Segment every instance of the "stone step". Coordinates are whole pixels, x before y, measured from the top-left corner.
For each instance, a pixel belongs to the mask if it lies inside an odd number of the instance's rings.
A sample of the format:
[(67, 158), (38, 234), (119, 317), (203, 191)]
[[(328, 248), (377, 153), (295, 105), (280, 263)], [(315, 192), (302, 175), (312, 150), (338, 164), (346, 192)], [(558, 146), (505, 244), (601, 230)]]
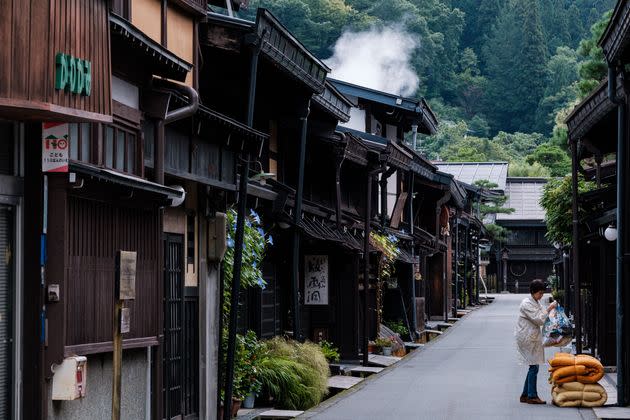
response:
[(380, 372), (385, 369), (381, 367), (363, 366), (359, 366), (354, 368), (349, 371), (352, 376), (364, 377), (371, 376), (369, 375), (380, 373)]
[(369, 364), (373, 366), (383, 367), (387, 367), (392, 365), (396, 363), (403, 358), (393, 356), (371, 355), (369, 355), (368, 360)]
[(302, 415), (305, 411), (293, 410), (283, 410), (273, 409), (260, 413), (257, 418), (264, 419), (291, 419)]
[(592, 409), (597, 418), (602, 420), (609, 419), (630, 419), (630, 408), (626, 407), (603, 406), (605, 407), (597, 407)]
[(329, 377), (328, 382), (328, 387), (332, 390), (345, 390), (350, 388), (354, 386), (364, 380), (364, 378), (351, 376), (339, 375)]
[(449, 323), (438, 323), (436, 326), (439, 331), (443, 331), (444, 330), (451, 327), (453, 325)]
[(409, 342), (405, 342), (405, 348), (408, 352), (414, 350), (424, 347), (425, 345), (421, 343)]

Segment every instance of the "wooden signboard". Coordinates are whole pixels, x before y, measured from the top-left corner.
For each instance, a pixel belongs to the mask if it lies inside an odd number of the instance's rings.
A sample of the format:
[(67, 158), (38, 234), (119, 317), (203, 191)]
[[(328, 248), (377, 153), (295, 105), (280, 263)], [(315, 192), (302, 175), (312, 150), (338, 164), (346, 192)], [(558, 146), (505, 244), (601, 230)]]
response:
[(328, 267), (328, 255), (305, 255), (304, 276), (305, 305), (328, 305), (328, 282), (329, 278)]
[(137, 253), (128, 251), (119, 251), (117, 258), (118, 262), (116, 276), (118, 299), (123, 300), (131, 300), (135, 299), (136, 264), (137, 258)]

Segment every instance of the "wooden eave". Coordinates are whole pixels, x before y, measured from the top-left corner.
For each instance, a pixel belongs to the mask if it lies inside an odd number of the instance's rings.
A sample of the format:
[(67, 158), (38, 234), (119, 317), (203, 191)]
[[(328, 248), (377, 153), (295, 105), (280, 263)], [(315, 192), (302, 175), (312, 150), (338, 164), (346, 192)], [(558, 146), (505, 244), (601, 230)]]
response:
[(610, 21), (598, 43), (601, 47), (608, 63), (615, 63), (626, 55), (626, 51), (630, 40), (630, 1), (626, 0), (619, 0), (617, 3)]
[(426, 100), (423, 97), (421, 101), (423, 110), (423, 126), (427, 128), (427, 132), (424, 134), (436, 134), (439, 125), (438, 120), (436, 115), (430, 107)]
[(404, 170), (408, 170), (411, 168), (411, 164), (413, 160), (413, 155), (409, 152), (399, 145), (395, 143), (390, 141), (387, 146), (385, 152), (388, 156), (387, 159), (387, 163), (400, 169)]
[(199, 27), (199, 41), (201, 45), (230, 51), (238, 53), (241, 52), (245, 36), (253, 31), (256, 23), (249, 21), (212, 12), (208, 12), (206, 21)]
[[(223, 127), (231, 133), (235, 133), (235, 139), (229, 139), (232, 143), (239, 139), (243, 142), (231, 146), (239, 150), (247, 149), (259, 156), (262, 149), (263, 143), (269, 139), (269, 135), (249, 127), (247, 125), (200, 104), (196, 114), (199, 119), (210, 121), (214, 124)], [(185, 106), (189, 103), (186, 98), (175, 91), (171, 92), (172, 99), (168, 105), (177, 105), (177, 107)]]
[(275, 65), (305, 85), (316, 94), (324, 91), (326, 76), (331, 70), (322, 61), (318, 59), (296, 38), (266, 9), (260, 7), (257, 14), (256, 30), (260, 43), (261, 53)]
[(350, 118), (350, 110), (353, 104), (346, 98), (330, 83), (326, 82), (324, 91), (317, 95), (313, 96), (313, 101), (325, 111), (329, 113), (339, 121), (344, 122), (348, 122)]
[(187, 74), (192, 70), (193, 65), (182, 59), (152, 39), (139, 29), (123, 18), (110, 12), (109, 18), (111, 33), (112, 50), (117, 45), (124, 49), (128, 49), (129, 59), (137, 60), (142, 59), (148, 61), (147, 71), (154, 75), (166, 77), (181, 82), (185, 81)]
[(111, 183), (123, 187), (140, 190), (154, 195), (164, 200), (171, 199), (178, 199), (183, 197), (183, 192), (173, 188), (159, 184), (134, 176), (122, 173), (112, 170), (81, 162), (72, 161), (69, 165), (70, 172), (74, 172), (97, 179), (101, 181)]
[(425, 134), (434, 134), (437, 132), (438, 122), (437, 118), (425, 100), (421, 99), (408, 98), (391, 94), (339, 80), (328, 78), (331, 84), (335, 86), (342, 94), (356, 97), (368, 102), (379, 105), (382, 109), (384, 113), (388, 113), (391, 117), (391, 121), (397, 125), (402, 123), (406, 124), (407, 129), (413, 124), (417, 124), (419, 132)]
[(269, 137), (269, 135), (251, 128), (244, 124), (209, 108), (200, 104), (197, 114), (199, 116), (213, 121), (222, 126), (227, 128), (232, 132), (236, 133), (243, 138), (253, 140), (259, 143), (266, 141)]
[(345, 140), (346, 144), (344, 150), (344, 157), (349, 160), (353, 162), (362, 166), (367, 166), (369, 160), (368, 155), (369, 150), (362, 140), (355, 136), (351, 133), (339, 133)]
[(184, 10), (193, 14), (197, 16), (205, 17), (207, 13), (208, 0), (170, 0), (172, 1)]
[[(233, 9), (237, 11), (241, 9), (241, 8), (246, 9), (248, 8), (249, 4), (249, 0), (232, 0), (232, 5)], [(225, 7), (226, 3), (225, 4), (225, 0), (209, 0), (206, 2), (210, 5), (212, 5), (220, 7)]]
[[(606, 78), (592, 93), (579, 104), (574, 109), (565, 120), (568, 128), (568, 133), (569, 141), (578, 141), (589, 133), (591, 129), (607, 115), (615, 110), (617, 106), (609, 100), (607, 91), (608, 81)], [(622, 94), (623, 90), (619, 85), (617, 94)]]

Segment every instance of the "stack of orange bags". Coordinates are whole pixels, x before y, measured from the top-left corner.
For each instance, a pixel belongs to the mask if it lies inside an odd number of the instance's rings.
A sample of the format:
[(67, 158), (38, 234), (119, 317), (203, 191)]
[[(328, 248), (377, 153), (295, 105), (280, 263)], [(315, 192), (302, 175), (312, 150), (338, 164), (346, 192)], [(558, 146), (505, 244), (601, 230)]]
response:
[(561, 406), (567, 406), (574, 407), (578, 406), (589, 407), (594, 407), (604, 405), (607, 399), (607, 395), (605, 389), (597, 383), (604, 377), (604, 368), (600, 361), (591, 356), (585, 355), (579, 355), (575, 356), (567, 353), (556, 353), (553, 358), (549, 360), (550, 381), (553, 385), (552, 396), (554, 404)]

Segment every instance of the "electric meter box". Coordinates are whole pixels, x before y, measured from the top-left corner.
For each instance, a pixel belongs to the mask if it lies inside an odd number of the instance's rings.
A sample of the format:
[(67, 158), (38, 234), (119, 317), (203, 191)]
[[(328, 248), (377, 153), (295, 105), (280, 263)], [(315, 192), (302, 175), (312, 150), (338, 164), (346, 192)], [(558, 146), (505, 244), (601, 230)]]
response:
[(73, 400), (82, 398), (86, 395), (87, 369), (87, 358), (84, 356), (74, 356), (64, 359), (62, 364), (55, 367), (53, 378), (52, 395), (52, 400)]

